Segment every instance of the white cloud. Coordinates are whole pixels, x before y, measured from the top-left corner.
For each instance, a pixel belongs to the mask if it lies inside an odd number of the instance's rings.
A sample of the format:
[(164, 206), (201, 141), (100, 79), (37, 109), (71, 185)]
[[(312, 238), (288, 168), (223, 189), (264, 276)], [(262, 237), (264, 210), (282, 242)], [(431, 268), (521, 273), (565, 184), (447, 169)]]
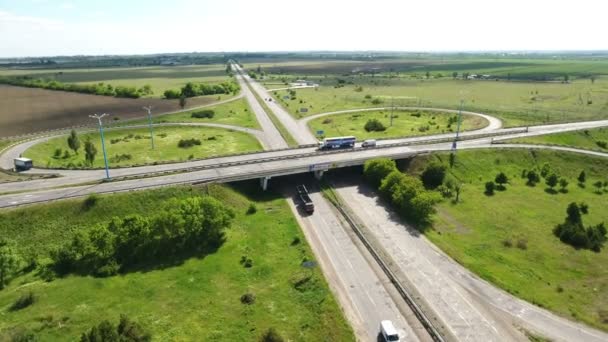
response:
[(71, 3), (63, 3), (62, 5), (61, 3), (61, 8), (64, 9), (69, 10), (74, 9), (74, 5)]

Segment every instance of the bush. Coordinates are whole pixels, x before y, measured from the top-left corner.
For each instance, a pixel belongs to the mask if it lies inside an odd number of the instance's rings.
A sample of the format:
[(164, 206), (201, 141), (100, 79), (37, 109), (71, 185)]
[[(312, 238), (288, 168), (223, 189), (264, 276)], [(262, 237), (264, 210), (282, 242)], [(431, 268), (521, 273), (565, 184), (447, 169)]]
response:
[(485, 194), (489, 196), (493, 195), (496, 187), (494, 182), (490, 181), (485, 183)]
[(527, 240), (523, 239), (519, 239), (517, 242), (517, 248), (524, 250), (528, 249), (527, 248)]
[(83, 201), (82, 206), (84, 210), (89, 210), (95, 206), (98, 202), (99, 200), (99, 196), (95, 194), (91, 194)]
[(446, 171), (446, 166), (436, 162), (432, 162), (427, 166), (420, 176), (422, 181), (424, 185), (427, 189), (435, 189), (443, 183), (445, 177)]
[(201, 141), (200, 140), (195, 138), (190, 138), (192, 139), (181, 139), (178, 143), (178, 147), (181, 148), (189, 148), (196, 145), (201, 145)]
[(256, 298), (255, 299), (255, 295), (251, 293), (247, 293), (243, 295), (240, 298), (241, 303), (244, 304), (250, 305), (254, 303)]
[(329, 118), (327, 118), (323, 120), (322, 123), (323, 124), (329, 124), (333, 122), (333, 119)]
[(526, 177), (528, 181), (527, 180), (527, 185), (531, 186), (535, 186), (540, 180), (540, 178), (537, 172), (532, 170), (527, 172)]
[(607, 149), (608, 147), (608, 143), (605, 141), (596, 141), (597, 146), (598, 146), (603, 149)]
[(89, 331), (82, 334), (80, 340), (82, 342), (96, 342), (100, 341), (109, 342), (148, 342), (152, 340), (151, 334), (145, 330), (142, 326), (137, 323), (130, 320), (127, 316), (121, 315), (119, 323), (117, 326), (106, 320), (103, 321), (97, 325), (92, 327)]
[(564, 223), (556, 225), (553, 231), (556, 236), (559, 237), (562, 242), (567, 243), (576, 248), (583, 248), (590, 249), (596, 252), (600, 251), (603, 244), (606, 240), (606, 236), (607, 230), (603, 223), (585, 228), (583, 224), (582, 217), (579, 206), (574, 202), (569, 204), (567, 211), (567, 216)]
[(507, 175), (503, 172), (501, 172), (495, 177), (495, 181), (498, 185), (499, 183), (500, 188), (504, 189), (504, 184), (508, 183), (508, 179)]
[(300, 244), (301, 241), (299, 237), (294, 237), (294, 238), (291, 243), (291, 246), (295, 246), (299, 244)]
[(253, 262), (251, 258), (249, 258), (246, 256), (242, 256), (240, 260), (240, 264), (244, 266), (246, 268), (251, 268), (253, 266)]
[(58, 149), (55, 149), (54, 153), (53, 158), (57, 159), (61, 157), (63, 150), (60, 148), (56, 148)]
[(201, 111), (193, 112), (191, 115), (192, 118), (213, 118), (215, 114), (216, 113), (212, 110), (203, 110)]
[(11, 311), (14, 311), (23, 309), (34, 304), (37, 298), (31, 291), (27, 293), (22, 295), (14, 302), (10, 308)]
[(284, 342), (285, 340), (278, 333), (274, 328), (269, 328), (268, 330), (264, 332), (260, 338), (260, 342)]
[(379, 186), (383, 178), (384, 178), (393, 171), (397, 171), (397, 167), (395, 161), (387, 158), (380, 158), (378, 159), (372, 159), (365, 162), (364, 167), (364, 177), (372, 186), (377, 187)]
[(246, 212), (247, 215), (251, 215), (256, 213), (257, 212), (257, 208), (255, 204), (256, 203), (251, 202)]
[(381, 104), (383, 101), (379, 98), (374, 98), (371, 102), (372, 104), (377, 105)]
[(386, 127), (377, 119), (372, 119), (368, 120), (364, 127), (364, 128), (367, 132), (378, 131), (378, 132), (387, 130), (386, 129)]

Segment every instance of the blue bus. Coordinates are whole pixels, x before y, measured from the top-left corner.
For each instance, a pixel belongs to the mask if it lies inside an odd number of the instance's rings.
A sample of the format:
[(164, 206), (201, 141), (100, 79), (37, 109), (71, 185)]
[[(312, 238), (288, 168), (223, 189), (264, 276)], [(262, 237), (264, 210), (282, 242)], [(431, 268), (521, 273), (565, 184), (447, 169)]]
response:
[(346, 136), (344, 137), (340, 137), (326, 138), (322, 140), (324, 141), (319, 142), (319, 150), (329, 149), (342, 148), (353, 148), (357, 139), (353, 136)]

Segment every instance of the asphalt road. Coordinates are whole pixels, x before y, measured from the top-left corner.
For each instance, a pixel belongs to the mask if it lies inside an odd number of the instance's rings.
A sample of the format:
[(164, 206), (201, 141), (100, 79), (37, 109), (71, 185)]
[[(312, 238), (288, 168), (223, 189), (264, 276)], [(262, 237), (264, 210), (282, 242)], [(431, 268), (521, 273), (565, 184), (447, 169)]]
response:
[(269, 149), (280, 149), (288, 147), (288, 145), (283, 138), (261, 105), (257, 100), (247, 84), (244, 77), (249, 77), (242, 73), (242, 69), (235, 64), (232, 64), (233, 70), (236, 70), (235, 77), (241, 88), (241, 91), (244, 95), (250, 107), (253, 111), (265, 135), (265, 140)]
[(450, 328), (460, 341), (496, 341), (527, 340), (514, 326), (522, 326), (554, 341), (580, 341), (593, 342), (608, 341), (608, 334), (568, 320), (519, 299), (499, 289), (476, 276), (450, 258), (414, 229), (403, 224), (396, 215), (380, 203), (378, 197), (363, 185), (354, 186), (343, 183), (337, 185), (337, 192), (360, 220), (377, 239), (399, 267), (408, 282), (413, 285), (429, 305)]
[(356, 240), (351, 238), (347, 224), (337, 215), (335, 211), (319, 192), (311, 192), (310, 196), (315, 205), (315, 211), (311, 216), (298, 209), (298, 201), (294, 198), (292, 193), (288, 201), (314, 253), (331, 288), (352, 325), (358, 340), (363, 341), (375, 341), (379, 330), (379, 324), (381, 320), (389, 319), (394, 323), (404, 341), (421, 341), (417, 334), (421, 334), (422, 341), (430, 339), (417, 321), (409, 322), (402, 313), (398, 304), (402, 299), (393, 297), (391, 289), (392, 285), (383, 273), (364, 255), (367, 251)]

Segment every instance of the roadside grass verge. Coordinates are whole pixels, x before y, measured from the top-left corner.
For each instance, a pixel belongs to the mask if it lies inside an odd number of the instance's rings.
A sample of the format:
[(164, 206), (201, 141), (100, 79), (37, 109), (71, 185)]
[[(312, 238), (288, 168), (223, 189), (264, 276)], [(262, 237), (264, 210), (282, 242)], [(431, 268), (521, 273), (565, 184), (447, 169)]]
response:
[[(458, 114), (449, 113), (418, 111), (393, 111), (393, 126), (390, 125), (391, 109), (379, 111), (357, 112), (324, 116), (313, 120), (308, 124), (312, 132), (321, 130), (325, 132), (325, 136), (340, 136), (355, 135), (358, 139), (379, 138), (392, 138), (421, 135), (427, 135), (456, 132)], [(482, 128), (488, 124), (487, 120), (477, 116), (462, 115), (461, 131), (477, 129)], [(382, 131), (367, 131), (364, 127), (368, 121), (373, 119), (377, 120), (386, 128)]]
[[(604, 248), (598, 253), (583, 249), (578, 250), (560, 241), (552, 232), (553, 228), (564, 220), (568, 204), (586, 202), (589, 206), (589, 214), (583, 216), (585, 227), (608, 221), (608, 193), (604, 189), (598, 193), (592, 183), (607, 180), (608, 159), (572, 153), (535, 150), (501, 150), (459, 151), (453, 168), (448, 168), (449, 175), (463, 184), (459, 203), (446, 200), (437, 205), (438, 212), (434, 220), (434, 228), (425, 232), (428, 238), (457, 261), (483, 278), (521, 298), (571, 319), (578, 320), (600, 329), (608, 330), (605, 310), (608, 305), (608, 271), (605, 266), (608, 261), (608, 248)], [(540, 169), (547, 162), (556, 173), (570, 182), (566, 193), (548, 191), (543, 179), (534, 187), (526, 185), (526, 179), (521, 178), (522, 170)], [(448, 165), (449, 155), (444, 152), (427, 156), (416, 157), (409, 165), (409, 172), (420, 173), (429, 162), (436, 161)], [(496, 191), (492, 197), (484, 194), (484, 183), (493, 179), (500, 172), (504, 172), (510, 178), (505, 191)], [(583, 169), (587, 175), (586, 187), (578, 187), (576, 178)]]
[[(0, 306), (3, 318), (0, 324), (0, 337), (16, 329), (31, 331), (41, 340), (76, 340), (86, 329), (104, 319), (114, 320), (121, 314), (126, 314), (152, 333), (154, 340), (258, 340), (267, 329), (273, 328), (287, 340), (319, 341), (331, 336), (333, 340), (354, 340), (353, 334), (318, 268), (304, 268), (301, 263), (314, 258), (285, 200), (273, 192), (260, 192), (256, 181), (230, 185), (212, 185), (205, 187), (176, 187), (129, 193), (99, 196), (95, 204), (87, 210), (82, 209), (84, 200), (70, 200), (23, 208), (0, 211), (0, 233), (19, 242), (20, 252), (31, 251), (42, 261), (51, 248), (67, 241), (79, 230), (86, 230), (97, 224), (105, 224), (114, 216), (122, 217), (131, 214), (143, 214), (164, 209), (167, 199), (210, 195), (233, 208), (236, 215), (232, 227), (227, 230), (227, 239), (217, 252), (202, 258), (193, 257), (180, 264), (105, 278), (70, 276), (45, 282), (32, 272), (13, 280), (0, 294)], [(39, 299), (28, 308), (12, 312), (6, 311), (23, 292), (32, 291)], [(246, 293), (255, 294), (255, 301), (249, 305), (241, 303), (240, 297)], [(252, 260), (252, 268), (244, 267), (239, 261), (244, 256)], [(253, 202), (258, 210), (253, 214), (246, 214), (246, 208)]]
[[(155, 149), (151, 150), (150, 133), (148, 128), (108, 130), (104, 132), (106, 148), (110, 167), (120, 167), (138, 165), (151, 164), (155, 162), (182, 161), (241, 152), (257, 151), (262, 150), (261, 146), (256, 137), (246, 133), (211, 127), (154, 127), (154, 139)], [(88, 168), (85, 160), (84, 143), (88, 138), (96, 146), (97, 153), (92, 166), (96, 168), (105, 167), (99, 133), (80, 133), (79, 138), (82, 146), (77, 154), (70, 150), (67, 143), (67, 136), (57, 137), (33, 146), (24, 152), (24, 156), (32, 159), (37, 167)], [(179, 141), (193, 139), (200, 143), (187, 147), (178, 147)], [(60, 152), (56, 154), (58, 148)]]
[[(177, 113), (169, 114), (153, 115), (152, 123), (215, 123), (239, 126), (250, 128), (260, 128), (259, 124), (244, 98), (213, 106), (208, 106), (203, 108), (195, 109)], [(196, 118), (191, 114), (209, 110), (213, 111), (213, 117), (209, 118)], [(148, 123), (148, 119), (139, 119), (137, 120), (122, 122), (121, 126), (129, 125), (144, 124)]]
[(505, 143), (539, 144), (564, 146), (604, 152), (608, 152), (608, 128), (597, 128), (595, 129), (588, 129), (584, 130), (536, 136), (504, 140)]

